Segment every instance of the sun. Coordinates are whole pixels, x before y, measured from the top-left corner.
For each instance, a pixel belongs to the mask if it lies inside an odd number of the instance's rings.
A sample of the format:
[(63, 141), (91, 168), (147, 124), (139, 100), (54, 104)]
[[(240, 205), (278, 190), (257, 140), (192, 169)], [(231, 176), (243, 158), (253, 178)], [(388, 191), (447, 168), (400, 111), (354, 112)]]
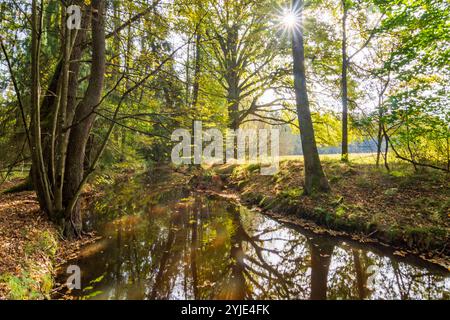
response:
[(285, 33), (290, 34), (293, 30), (298, 28), (301, 24), (301, 15), (300, 11), (295, 9), (296, 8), (281, 8), (278, 12), (277, 18), (278, 22), (278, 27), (282, 29)]
[(290, 29), (294, 28), (297, 24), (298, 22), (298, 18), (294, 12), (290, 12), (290, 11), (284, 14), (282, 18), (282, 22), (285, 27)]

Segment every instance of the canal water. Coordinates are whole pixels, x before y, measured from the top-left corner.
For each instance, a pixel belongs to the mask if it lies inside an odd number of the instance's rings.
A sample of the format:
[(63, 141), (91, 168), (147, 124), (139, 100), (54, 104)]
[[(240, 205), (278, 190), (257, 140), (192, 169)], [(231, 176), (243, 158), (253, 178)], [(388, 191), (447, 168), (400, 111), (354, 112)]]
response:
[[(67, 264), (79, 266), (81, 271), (81, 289), (65, 293), (74, 299), (450, 299), (450, 280), (448, 271), (419, 260), (407, 260), (390, 253), (329, 237), (319, 236), (281, 224), (262, 214), (224, 200), (190, 192), (176, 186), (166, 185), (164, 189), (146, 184), (140, 179), (131, 179), (114, 187), (95, 203), (85, 218), (86, 228), (96, 231), (103, 239), (83, 248), (79, 256)], [(61, 272), (60, 279), (68, 276)]]

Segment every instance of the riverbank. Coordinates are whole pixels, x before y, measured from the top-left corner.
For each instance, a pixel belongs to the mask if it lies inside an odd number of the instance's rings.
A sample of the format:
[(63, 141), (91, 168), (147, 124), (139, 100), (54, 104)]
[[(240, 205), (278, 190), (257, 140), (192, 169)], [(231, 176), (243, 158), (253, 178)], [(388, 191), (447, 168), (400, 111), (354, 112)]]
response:
[[(53, 264), (58, 248), (58, 238), (56, 230), (40, 209), (34, 192), (25, 191), (11, 194), (0, 194), (0, 299), (42, 299), (48, 296), (53, 286)], [(20, 183), (17, 179), (4, 185), (5, 189)]]
[[(260, 176), (258, 165), (224, 165), (215, 167), (211, 170), (196, 168), (165, 166), (144, 174), (138, 174), (133, 170), (118, 175), (98, 174), (85, 191), (83, 198), (86, 205), (92, 203), (101, 198), (104, 204), (95, 210), (112, 208), (112, 214), (119, 211), (128, 214), (138, 209), (146, 213), (149, 206), (155, 206), (154, 211), (162, 210), (155, 201), (180, 188), (186, 192), (210, 191), (242, 199), (249, 206), (257, 206), (266, 214), (282, 222), (298, 226), (318, 234), (347, 237), (364, 244), (371, 243), (385, 244), (395, 248), (394, 255), (404, 256), (410, 253), (449, 269), (448, 249), (450, 188), (448, 179), (444, 176), (430, 172), (413, 173), (398, 167), (390, 173), (375, 169), (371, 164), (352, 161), (348, 165), (332, 159), (324, 159), (324, 167), (332, 187), (332, 193), (306, 197), (302, 195), (303, 167), (299, 159), (286, 159), (281, 162), (279, 172), (273, 176)], [(54, 289), (60, 287), (54, 280), (57, 266), (64, 265), (65, 261), (78, 257), (80, 248), (95, 239), (90, 237), (74, 242), (65, 241), (60, 238), (56, 229), (40, 210), (34, 193), (26, 191), (12, 194), (0, 194), (0, 299), (48, 299)], [(17, 180), (3, 186), (3, 190), (22, 182)], [(126, 224), (126, 232), (131, 231)], [(118, 192), (117, 185), (122, 186)], [(179, 204), (177, 210), (184, 206)]]
[(450, 226), (450, 181), (444, 173), (432, 171), (412, 172), (409, 167), (399, 164), (389, 173), (370, 164), (367, 160), (343, 163), (331, 157), (324, 157), (323, 166), (332, 188), (332, 193), (303, 196), (303, 165), (301, 159), (289, 158), (281, 161), (278, 173), (273, 176), (260, 176), (259, 164), (241, 165), (223, 165), (214, 167), (212, 175), (220, 176), (226, 183), (229, 188), (235, 190), (246, 204), (259, 207), (263, 211), (279, 218), (289, 219), (293, 223), (301, 224), (301, 220), (312, 221), (319, 227), (323, 227), (330, 230), (330, 234), (338, 235), (346, 234), (350, 237), (363, 242), (377, 242), (397, 248), (399, 255), (412, 253), (430, 261), (449, 266), (450, 248), (449, 244)]
[(4, 191), (22, 184), (24, 179), (16, 179), (5, 183), (0, 190), (0, 300), (7, 299), (20, 300), (49, 299), (55, 284), (54, 279), (56, 272), (56, 267), (77, 254), (79, 249), (85, 244), (95, 240), (92, 234), (75, 241), (68, 241), (61, 238), (56, 227), (50, 222), (46, 214), (40, 210), (36, 194), (32, 191), (27, 191), (11, 193), (3, 193)]
[(220, 178), (196, 167), (179, 167), (174, 170), (168, 166), (102, 184), (102, 194), (86, 212), (85, 223), (103, 239), (83, 248), (78, 256), (61, 268), (61, 278), (66, 279), (65, 266), (76, 265), (82, 269), (82, 289), (55, 295), (56, 299), (133, 299), (307, 299), (315, 297), (334, 299), (448, 299), (448, 271), (409, 255), (400, 258), (389, 247), (379, 251), (377, 246), (359, 244), (340, 237), (330, 237), (287, 225), (258, 212), (239, 205), (236, 192), (220, 187)]

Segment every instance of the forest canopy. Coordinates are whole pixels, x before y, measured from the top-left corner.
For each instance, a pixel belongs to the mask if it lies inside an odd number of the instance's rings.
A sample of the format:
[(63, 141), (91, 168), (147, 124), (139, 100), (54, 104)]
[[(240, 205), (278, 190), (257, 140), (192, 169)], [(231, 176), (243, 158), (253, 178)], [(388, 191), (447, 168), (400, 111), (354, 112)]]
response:
[[(317, 188), (327, 192), (329, 188), (321, 168), (317, 149), (323, 147), (339, 147), (343, 162), (348, 160), (349, 144), (370, 140), (376, 146), (376, 163), (389, 169), (389, 155), (407, 162), (417, 170), (426, 167), (448, 172), (450, 168), (449, 84), (450, 80), (450, 4), (443, 0), (318, 0), (289, 2), (276, 0), (171, 0), (109, 1), (3, 0), (0, 5), (0, 91), (0, 147), (3, 151), (0, 158), (1, 173), (4, 180), (16, 171), (30, 170), (30, 180), (37, 191), (41, 207), (71, 235), (80, 233), (79, 198), (82, 188), (96, 168), (139, 160), (151, 164), (169, 160), (174, 142), (170, 140), (171, 133), (178, 128), (193, 130), (194, 121), (202, 121), (205, 128), (230, 129), (272, 127), (283, 128), (301, 140), (306, 169), (306, 190)], [(73, 20), (79, 12), (79, 21)]]

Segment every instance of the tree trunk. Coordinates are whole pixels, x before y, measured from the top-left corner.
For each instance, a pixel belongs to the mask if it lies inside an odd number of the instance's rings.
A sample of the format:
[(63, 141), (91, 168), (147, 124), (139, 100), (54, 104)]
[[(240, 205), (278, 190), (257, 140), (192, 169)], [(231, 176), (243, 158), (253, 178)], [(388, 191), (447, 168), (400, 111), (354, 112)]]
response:
[(40, 58), (41, 40), (42, 18), (42, 3), (37, 0), (32, 0), (31, 30), (32, 34), (31, 41), (31, 123), (30, 128), (31, 144), (30, 148), (32, 161), (32, 175), (33, 183), (39, 195), (38, 197), (41, 207), (51, 216), (53, 213), (53, 205), (51, 197), (49, 175), (49, 171), (44, 160), (44, 150), (42, 140), (41, 102), (40, 71)]
[(383, 126), (383, 134), (385, 141), (384, 161), (385, 168), (389, 173), (390, 169), (388, 162), (388, 158), (389, 144), (389, 138), (386, 131)]
[[(322, 168), (315, 139), (314, 131), (307, 92), (305, 69), (305, 60), (304, 53), (303, 32), (300, 27), (293, 29), (293, 60), (294, 86), (296, 97), (297, 110), (299, 122), (303, 152), (305, 171), (305, 193), (310, 194), (317, 190), (325, 192), (329, 191), (329, 185)], [(293, 0), (293, 8), (303, 8), (303, 0)]]
[(377, 149), (376, 166), (379, 167), (382, 149), (383, 134), (382, 125), (382, 112), (380, 108), (379, 113), (378, 125), (377, 142)]
[(193, 91), (192, 106), (196, 112), (197, 108), (198, 100), (200, 86), (201, 66), (201, 38), (202, 40), (201, 34), (199, 30), (197, 30), (196, 33), (196, 39), (195, 46), (196, 44), (195, 63), (194, 76)]
[[(450, 173), (450, 136), (448, 133), (446, 141), (447, 143), (447, 171), (449, 171)], [(449, 133), (450, 131), (450, 124), (449, 126)]]
[(236, 74), (236, 72), (232, 71), (229, 77), (229, 86), (227, 98), (228, 105), (229, 125), (229, 129), (235, 130), (239, 129), (240, 124), (239, 121), (239, 115), (240, 93), (238, 87), (239, 80)]
[(238, 58), (238, 40), (239, 28), (237, 25), (233, 25), (228, 31), (227, 36), (226, 46), (226, 50), (224, 50), (224, 55), (226, 58), (227, 72), (226, 70), (227, 93), (228, 112), (229, 120), (229, 129), (236, 130), (239, 128), (239, 107), (241, 96), (239, 85), (240, 79), (239, 73)]
[[(95, 117), (93, 111), (100, 101), (105, 70), (104, 0), (93, 0), (91, 6), (91, 16), (83, 12), (82, 26), (81, 30), (70, 30), (65, 27), (65, 13), (61, 19), (63, 35), (61, 48), (63, 53), (63, 58), (57, 65), (48, 90), (56, 95), (51, 94), (44, 98), (41, 103), (39, 78), (40, 74), (40, 50), (42, 7), (38, 0), (34, 0), (32, 4), (32, 30), (31, 99), (32, 109), (30, 149), (32, 154), (32, 177), (41, 208), (49, 215), (50, 219), (61, 226), (65, 235), (69, 237), (81, 234), (81, 218), (78, 199), (89, 172), (85, 175), (83, 166), (85, 159), (86, 146)], [(90, 20), (92, 27), (92, 61), (88, 86), (83, 99), (79, 104), (76, 97), (79, 88), (78, 77), (80, 65), (79, 61), (85, 48), (86, 31)], [(75, 3), (82, 6), (84, 2), (80, 0)]]
[(342, 0), (343, 15), (342, 26), (342, 64), (342, 76), (341, 80), (342, 94), (342, 146), (341, 161), (348, 161), (348, 81), (347, 77), (348, 69), (347, 46), (346, 22), (347, 20), (347, 11), (346, 0)]
[(75, 113), (74, 121), (77, 125), (71, 129), (69, 140), (69, 146), (67, 151), (65, 185), (63, 199), (66, 208), (64, 218), (65, 234), (70, 237), (80, 233), (82, 227), (81, 222), (80, 205), (78, 199), (81, 192), (82, 184), (85, 177), (84, 167), (84, 163), (86, 147), (91, 129), (95, 119), (95, 113), (92, 112), (100, 101), (103, 87), (105, 68), (105, 40), (104, 17), (104, 0), (92, 0), (92, 7), (91, 17), (92, 25), (92, 60), (90, 80), (88, 86), (85, 96), (78, 106)]

